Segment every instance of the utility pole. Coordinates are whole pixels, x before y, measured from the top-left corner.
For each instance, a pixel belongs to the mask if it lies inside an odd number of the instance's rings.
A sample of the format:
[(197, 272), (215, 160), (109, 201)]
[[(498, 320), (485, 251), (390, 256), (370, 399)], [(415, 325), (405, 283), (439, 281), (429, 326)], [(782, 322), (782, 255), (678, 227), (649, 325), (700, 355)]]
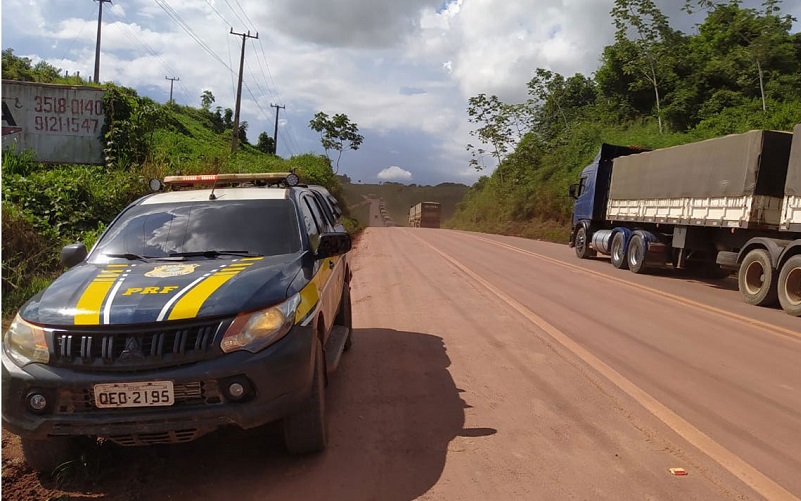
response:
[(230, 34), (242, 37), (242, 43), (240, 63), (235, 109), (234, 122), (234, 129), (232, 135), (232, 153), (236, 153), (238, 142), (240, 109), (243, 71), (245, 48), (245, 42), (247, 38), (251, 38), (258, 39), (258, 33), (254, 36), (250, 36), (250, 30), (246, 33), (235, 33), (231, 27)]
[(274, 135), (274, 149), (273, 154), (277, 156), (277, 139), (278, 123), (279, 109), (285, 109), (285, 106), (280, 105), (276, 105), (271, 103), (270, 107), (276, 108), (275, 122)]
[(93, 0), (99, 2), (98, 26), (97, 27), (96, 52), (95, 56), (94, 79), (94, 83), (99, 83), (100, 61), (101, 28), (102, 22), (102, 15), (103, 3), (111, 3), (111, 0)]
[(173, 100), (173, 86), (175, 81), (179, 81), (181, 79), (177, 77), (170, 78), (165, 76), (165, 80), (166, 79), (171, 81), (170, 92), (170, 97), (168, 102), (172, 102)]

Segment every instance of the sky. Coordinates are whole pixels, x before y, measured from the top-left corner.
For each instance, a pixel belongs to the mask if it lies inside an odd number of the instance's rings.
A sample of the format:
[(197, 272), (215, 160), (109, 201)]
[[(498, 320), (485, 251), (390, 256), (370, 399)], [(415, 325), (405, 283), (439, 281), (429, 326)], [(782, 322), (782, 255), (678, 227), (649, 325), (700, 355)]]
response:
[[(482, 174), (469, 165), (468, 143), (475, 143), (466, 111), (469, 97), (481, 94), (496, 95), (508, 103), (525, 101), (527, 84), (539, 66), (569, 76), (579, 72), (589, 76), (597, 69), (603, 47), (613, 42), (614, 31), (609, 13), (614, 0), (114, 0), (103, 5), (100, 79), (134, 88), (141, 94), (164, 104), (170, 97), (170, 78), (176, 78), (172, 98), (179, 104), (200, 107), (200, 95), (209, 89), (216, 98), (214, 105), (234, 109), (242, 38), (230, 32), (251, 34), (246, 40), (241, 119), (248, 122), (248, 139), (255, 144), (261, 131), (273, 135), (276, 109), (270, 105), (286, 106), (279, 110), (278, 154), (284, 158), (307, 153), (324, 154), (319, 135), (307, 126), (316, 112), (345, 113), (365, 138), (359, 151), (344, 150), (338, 171), (356, 182), (375, 183), (388, 181), (432, 185), (444, 182), (471, 184)], [(94, 0), (2, 0), (2, 49), (13, 48), (15, 55), (45, 61), (65, 71), (91, 78), (94, 68), (98, 5)], [(675, 28), (691, 34), (698, 20), (679, 11), (684, 0), (656, 0)], [(801, 19), (801, 0), (784, 0), (783, 11)], [(759, 7), (760, 0), (744, 0), (745, 7)]]

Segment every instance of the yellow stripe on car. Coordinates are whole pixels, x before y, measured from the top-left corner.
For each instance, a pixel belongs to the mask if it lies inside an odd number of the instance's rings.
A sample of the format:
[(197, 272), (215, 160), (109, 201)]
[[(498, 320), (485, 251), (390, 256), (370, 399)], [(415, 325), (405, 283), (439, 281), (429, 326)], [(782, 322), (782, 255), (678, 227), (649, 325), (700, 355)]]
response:
[(78, 301), (74, 318), (74, 325), (99, 325), (101, 308), (106, 298), (114, 283), (122, 272), (126, 269), (128, 265), (124, 264), (115, 265), (110, 263), (88, 285)]
[(201, 281), (179, 299), (168, 316), (168, 320), (195, 318), (203, 305), (210, 296), (225, 283), (233, 277), (262, 258), (247, 258), (237, 263), (221, 269)]
[[(301, 301), (297, 309), (295, 320), (296, 324), (305, 318), (316, 306), (319, 300), (319, 292), (318, 285), (313, 278), (300, 292)], [(319, 276), (320, 272), (316, 275)]]

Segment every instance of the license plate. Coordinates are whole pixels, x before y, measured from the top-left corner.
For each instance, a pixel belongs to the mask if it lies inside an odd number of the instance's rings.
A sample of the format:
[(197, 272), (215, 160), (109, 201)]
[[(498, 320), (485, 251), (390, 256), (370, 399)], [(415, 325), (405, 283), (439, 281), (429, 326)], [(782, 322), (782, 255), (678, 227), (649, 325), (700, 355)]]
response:
[(155, 406), (170, 406), (174, 404), (173, 381), (151, 381), (149, 382), (134, 382), (99, 384), (94, 385), (95, 407), (102, 408), (148, 407)]

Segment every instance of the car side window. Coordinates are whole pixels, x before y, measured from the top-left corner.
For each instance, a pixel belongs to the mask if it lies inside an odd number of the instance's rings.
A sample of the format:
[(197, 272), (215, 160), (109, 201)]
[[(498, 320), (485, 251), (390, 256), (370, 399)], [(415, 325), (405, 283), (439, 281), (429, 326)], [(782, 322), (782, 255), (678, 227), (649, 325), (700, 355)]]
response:
[(587, 177), (581, 177), (580, 179), (578, 191), (577, 197), (578, 195), (579, 197), (585, 192), (586, 186)]
[(319, 241), (319, 230), (318, 225), (315, 221), (312, 211), (306, 200), (305, 196), (299, 204), (302, 216), (302, 223), (304, 226), (309, 239), (312, 250), (316, 251)]
[(331, 227), (336, 224), (335, 217), (330, 207), (327, 202), (323, 200), (321, 195), (315, 193), (314, 197), (319, 204), (322, 210), (323, 214)]
[(321, 233), (330, 231), (328, 223), (326, 219), (323, 215), (323, 212), (315, 198), (306, 196), (308, 197), (304, 197), (304, 201), (308, 206), (312, 214), (315, 224), (317, 225), (318, 233)]

